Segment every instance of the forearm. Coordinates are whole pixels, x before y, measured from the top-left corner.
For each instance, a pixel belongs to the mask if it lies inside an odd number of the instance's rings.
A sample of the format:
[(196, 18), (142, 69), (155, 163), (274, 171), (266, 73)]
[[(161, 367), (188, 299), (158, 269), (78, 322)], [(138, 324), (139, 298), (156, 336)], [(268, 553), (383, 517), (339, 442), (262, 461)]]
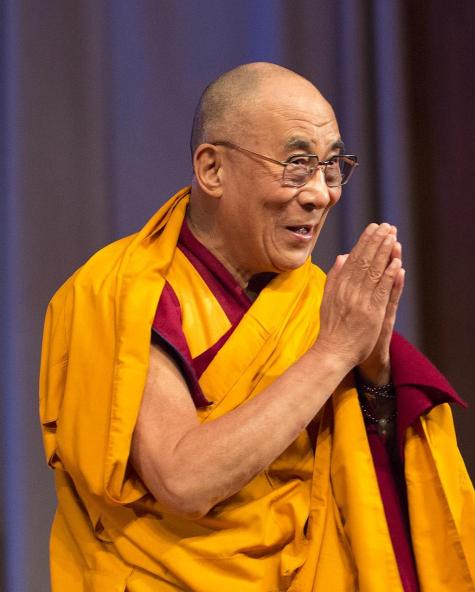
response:
[(177, 442), (169, 461), (168, 469), (160, 475), (168, 474), (167, 487), (178, 498), (187, 515), (204, 515), (213, 505), (237, 492), (255, 476), (264, 469), (292, 443), (318, 412), (350, 368), (335, 356), (319, 356), (318, 350), (312, 349), (264, 391), (245, 404), (213, 421), (198, 425), (189, 431)]
[(401, 262), (393, 253), (395, 238), (388, 224), (368, 226), (349, 256), (340, 256), (328, 274), (320, 311), (320, 332), (316, 343), (305, 355), (261, 393), (235, 410), (213, 421), (199, 425), (185, 382), (173, 362), (162, 353), (152, 354), (149, 375), (135, 432), (131, 459), (134, 466), (153, 495), (170, 510), (192, 516), (205, 514), (213, 505), (238, 491), (286, 449), (305, 428), (348, 372), (356, 366), (365, 365), (372, 371), (384, 358), (403, 284)]

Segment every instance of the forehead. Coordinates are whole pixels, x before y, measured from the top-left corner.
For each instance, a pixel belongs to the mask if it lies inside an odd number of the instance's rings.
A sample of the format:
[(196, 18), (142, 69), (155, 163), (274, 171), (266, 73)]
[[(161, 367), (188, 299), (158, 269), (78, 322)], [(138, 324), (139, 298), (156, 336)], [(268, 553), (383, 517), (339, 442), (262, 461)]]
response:
[(277, 93), (263, 92), (261, 101), (257, 104), (252, 121), (252, 134), (259, 143), (263, 142), (281, 151), (297, 149), (315, 151), (320, 154), (329, 149), (339, 140), (340, 135), (335, 115), (331, 106), (314, 87), (309, 84), (304, 86), (298, 85)]

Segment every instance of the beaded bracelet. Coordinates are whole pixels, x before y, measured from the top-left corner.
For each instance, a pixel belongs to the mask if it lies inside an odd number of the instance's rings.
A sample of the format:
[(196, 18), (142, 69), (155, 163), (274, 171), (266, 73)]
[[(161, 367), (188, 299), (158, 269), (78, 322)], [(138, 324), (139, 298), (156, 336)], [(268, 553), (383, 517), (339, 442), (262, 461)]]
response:
[(387, 384), (383, 385), (375, 386), (362, 383), (358, 383), (358, 391), (361, 393), (367, 394), (382, 398), (389, 399), (394, 399), (396, 395), (394, 387), (392, 383)]

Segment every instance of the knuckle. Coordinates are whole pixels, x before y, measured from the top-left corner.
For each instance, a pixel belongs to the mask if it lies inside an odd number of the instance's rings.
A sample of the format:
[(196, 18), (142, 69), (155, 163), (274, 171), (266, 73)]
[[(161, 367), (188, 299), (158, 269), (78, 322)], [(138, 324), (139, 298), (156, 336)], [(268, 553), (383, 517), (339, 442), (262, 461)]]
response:
[(379, 244), (384, 234), (378, 229), (370, 238), (369, 240), (373, 243)]
[(386, 237), (387, 233), (387, 229), (383, 227), (383, 224), (371, 237), (373, 241), (379, 243)]
[(386, 277), (392, 280), (394, 280), (395, 277), (398, 271), (398, 269), (392, 266), (390, 266), (385, 270), (384, 274)]
[(380, 283), (374, 293), (374, 300), (379, 303), (386, 301), (387, 301), (388, 298), (390, 293), (390, 289), (386, 286), (381, 284)]
[(380, 270), (376, 268), (372, 267), (369, 267), (368, 272), (368, 276), (370, 280), (374, 282), (378, 282), (381, 278), (382, 274)]
[(358, 257), (357, 263), (358, 267), (363, 271), (365, 271), (369, 269), (371, 265), (371, 260), (367, 257), (360, 257), (359, 259)]

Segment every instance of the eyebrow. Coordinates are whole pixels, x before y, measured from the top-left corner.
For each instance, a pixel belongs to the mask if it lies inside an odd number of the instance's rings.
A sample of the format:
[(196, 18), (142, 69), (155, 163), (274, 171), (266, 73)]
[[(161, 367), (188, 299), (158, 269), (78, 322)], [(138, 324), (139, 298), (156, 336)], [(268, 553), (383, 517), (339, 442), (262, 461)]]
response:
[(304, 151), (311, 152), (312, 145), (310, 141), (299, 137), (292, 137), (285, 143), (285, 148), (288, 150), (299, 149)]
[(335, 142), (334, 142), (330, 148), (330, 151), (339, 150), (341, 154), (344, 154), (345, 152), (345, 145), (342, 139), (340, 138)]
[[(288, 150), (299, 149), (311, 153), (312, 151), (312, 143), (308, 140), (304, 139), (300, 137), (292, 137), (285, 143), (285, 148)], [(337, 150), (341, 153), (345, 153), (345, 145), (341, 138), (340, 138), (332, 144), (329, 151), (330, 152)]]

